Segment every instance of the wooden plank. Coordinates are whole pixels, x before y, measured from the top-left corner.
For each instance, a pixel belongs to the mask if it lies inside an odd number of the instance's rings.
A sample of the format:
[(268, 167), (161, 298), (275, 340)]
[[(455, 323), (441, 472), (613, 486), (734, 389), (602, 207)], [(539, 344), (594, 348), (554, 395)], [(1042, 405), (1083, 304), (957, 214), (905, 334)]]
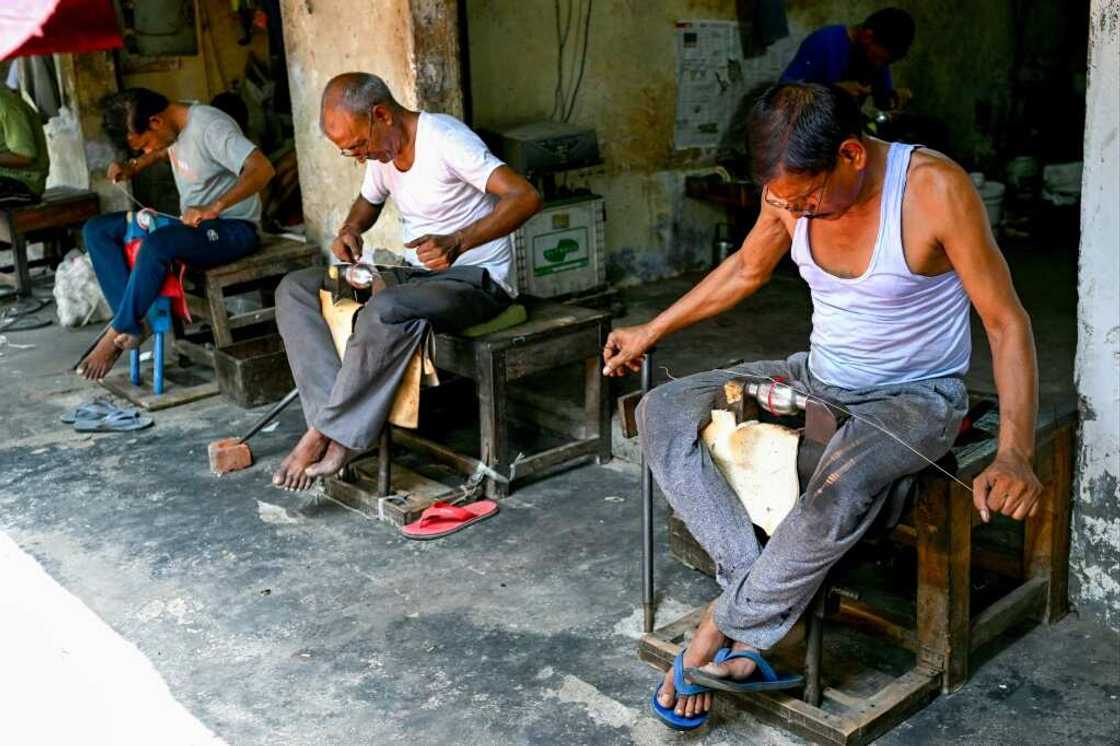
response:
[(193, 363), (214, 368), (214, 350), (201, 344), (184, 339), (175, 339), (172, 346), (175, 352), (186, 357)]
[(620, 397), (617, 401), (618, 416), (623, 437), (628, 439), (638, 436), (638, 428), (636, 418), (636, 408), (642, 396), (642, 391), (635, 391)]
[(974, 650), (996, 638), (1014, 624), (1044, 608), (1048, 592), (1049, 580), (1047, 576), (1041, 575), (1030, 578), (1023, 584), (994, 603), (977, 616), (971, 625), (970, 646)]
[(552, 336), (543, 340), (534, 340), (521, 346), (510, 347), (505, 353), (505, 380), (515, 380), (537, 372), (553, 369), (567, 363), (597, 358), (600, 350), (598, 329), (594, 327), (558, 330)]
[[(477, 385), (480, 427), (480, 460), (499, 474), (507, 474), (508, 464), (508, 439), (506, 410), (508, 405), (506, 390), (507, 364), (504, 353), (492, 350), (485, 346), (478, 346), (476, 350), (475, 366), (478, 373)], [(486, 493), (489, 498), (498, 498), (508, 496), (509, 484), (487, 477)]]
[(1039, 456), (1049, 464), (1047, 469), (1039, 468), (1040, 478), (1045, 474), (1044, 489), (1038, 514), (1026, 520), (1026, 538), (1023, 557), (1028, 573), (1035, 577), (1045, 577), (1048, 581), (1046, 602), (1040, 617), (1049, 624), (1055, 622), (1069, 612), (1068, 590), (1070, 531), (1070, 515), (1072, 507), (1073, 424), (1065, 424), (1054, 432)]
[(132, 384), (127, 371), (119, 371), (111, 374), (101, 381), (101, 385), (112, 393), (122, 397), (134, 404), (149, 411), (157, 411), (188, 403), (219, 394), (217, 381), (209, 381), (187, 386), (176, 384), (173, 379), (176, 371), (174, 366), (165, 366), (165, 392), (160, 395), (155, 395), (150, 388), (144, 385), (137, 386)]
[(875, 740), (924, 707), (937, 696), (940, 683), (939, 677), (917, 670), (912, 670), (897, 678), (890, 684), (868, 699), (865, 707), (844, 718), (842, 727), (848, 734), (849, 743), (865, 744)]
[(482, 462), (472, 457), (461, 454), (443, 445), (423, 437), (412, 431), (400, 428), (394, 427), (392, 433), (393, 442), (405, 448), (422, 453), (450, 466), (468, 476), (474, 473)]
[(597, 456), (600, 450), (599, 438), (593, 437), (555, 447), (534, 455), (520, 459), (509, 467), (510, 471), (509, 478), (511, 482), (537, 474), (558, 466), (571, 464), (583, 459)]
[(270, 307), (259, 309), (252, 311), (231, 316), (228, 319), (228, 326), (231, 330), (264, 322), (270, 322), (275, 320), (275, 308)]
[(16, 234), (25, 234), (42, 230), (65, 227), (81, 223), (99, 213), (99, 200), (95, 193), (86, 191), (81, 194), (76, 194), (62, 198), (45, 195), (45, 200), (37, 204), (15, 209), (8, 211), (11, 228)]
[(883, 638), (909, 650), (917, 651), (918, 647), (916, 632), (902, 620), (893, 618), (875, 609), (867, 603), (842, 597), (839, 602), (839, 611), (830, 617), (846, 625), (877, 637)]
[(611, 461), (612, 454), (610, 388), (602, 374), (602, 364), (601, 351), (610, 332), (610, 322), (606, 321), (599, 324), (597, 349), (594, 356), (589, 356), (585, 362), (585, 378), (584, 393), (585, 417), (588, 436), (597, 436), (598, 451), (596, 455), (596, 463), (601, 465)]

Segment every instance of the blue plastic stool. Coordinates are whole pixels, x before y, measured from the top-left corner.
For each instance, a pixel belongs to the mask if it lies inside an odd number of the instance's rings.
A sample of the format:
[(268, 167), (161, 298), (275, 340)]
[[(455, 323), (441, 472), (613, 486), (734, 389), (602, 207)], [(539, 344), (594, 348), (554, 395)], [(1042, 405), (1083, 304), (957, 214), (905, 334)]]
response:
[[(147, 317), (153, 336), (154, 345), (153, 354), (153, 393), (160, 396), (164, 390), (164, 355), (166, 334), (172, 329), (171, 303), (169, 297), (159, 296), (150, 308)], [(140, 348), (130, 350), (130, 379), (133, 385), (140, 385)]]

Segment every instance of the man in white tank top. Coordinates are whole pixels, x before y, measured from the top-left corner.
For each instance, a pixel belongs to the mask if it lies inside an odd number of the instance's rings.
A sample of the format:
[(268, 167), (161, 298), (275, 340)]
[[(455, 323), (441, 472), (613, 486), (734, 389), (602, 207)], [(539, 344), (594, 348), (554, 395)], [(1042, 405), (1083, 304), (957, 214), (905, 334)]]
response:
[(379, 437), (408, 364), (430, 331), (456, 331), (491, 320), (508, 307), (515, 293), (512, 283), (513, 252), (509, 235), (540, 209), (541, 200), (532, 185), (494, 156), (467, 126), (449, 115), (412, 111), (397, 103), (382, 78), (364, 73), (346, 73), (329, 80), (322, 96), (320, 126), (342, 155), (366, 165), (362, 187), (330, 248), (340, 262), (357, 262), (362, 256), (362, 235), (380, 218), (385, 200), (392, 195), (401, 218), (407, 265), (380, 270), (387, 287), (376, 293), (358, 315), (341, 362), (320, 309), (319, 292), (324, 280), (322, 267), (289, 273), (278, 288), (276, 298), (277, 320), (309, 428), (273, 476), (273, 484), (286, 489), (306, 489), (317, 477), (337, 472), (354, 451), (370, 447)]
[[(969, 366), (969, 309), (974, 306), (989, 336), (1000, 403), (999, 447), (995, 461), (974, 480), (974, 504), (985, 522), (996, 511), (1020, 521), (1038, 511), (1041, 486), (1031, 467), (1037, 406), (1037, 369), (1031, 327), (990, 229), (982, 203), (966, 172), (942, 154), (863, 136), (859, 113), (849, 96), (816, 84), (783, 84), (766, 91), (751, 111), (749, 126), (756, 179), (764, 186), (759, 218), (739, 251), (649, 324), (614, 330), (604, 348), (605, 375), (638, 370), (644, 351), (670, 334), (731, 308), (763, 287), (785, 252), (790, 252), (811, 290), (814, 307), (810, 350), (785, 360), (758, 362), (672, 381), (651, 391), (638, 408), (643, 451), (667, 499), (716, 562), (722, 594), (712, 603), (683, 658), (684, 680), (702, 680), (709, 688), (739, 690), (763, 678), (753, 656), (777, 643), (801, 616), (831, 566), (864, 535), (886, 504), (891, 484), (949, 451), (968, 405), (962, 377)], [(725, 382), (742, 376), (764, 381), (781, 376), (794, 387), (853, 412), (829, 444), (795, 506), (761, 549), (745, 508), (700, 443), (700, 432)], [(661, 683), (654, 708), (663, 719), (695, 723), (705, 719), (713, 695), (701, 687), (678, 694), (671, 672)], [(728, 645), (745, 655), (715, 664), (715, 652)], [(876, 422), (921, 453), (920, 457), (866, 421)]]

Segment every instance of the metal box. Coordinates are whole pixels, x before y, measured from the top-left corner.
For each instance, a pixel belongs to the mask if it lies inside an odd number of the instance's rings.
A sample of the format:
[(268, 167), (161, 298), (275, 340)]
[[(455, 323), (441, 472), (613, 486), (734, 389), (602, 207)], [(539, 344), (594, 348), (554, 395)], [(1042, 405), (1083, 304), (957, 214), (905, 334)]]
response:
[(554, 121), (542, 121), (519, 126), (499, 133), (501, 157), (512, 168), (522, 174), (536, 174), (584, 167), (598, 164), (600, 160), (596, 133), (595, 129)]
[(513, 247), (516, 264), (516, 291), (544, 299), (587, 290), (603, 285), (606, 279), (605, 252), (605, 200), (599, 195), (583, 195), (576, 197), (546, 202), (542, 209), (513, 234)]

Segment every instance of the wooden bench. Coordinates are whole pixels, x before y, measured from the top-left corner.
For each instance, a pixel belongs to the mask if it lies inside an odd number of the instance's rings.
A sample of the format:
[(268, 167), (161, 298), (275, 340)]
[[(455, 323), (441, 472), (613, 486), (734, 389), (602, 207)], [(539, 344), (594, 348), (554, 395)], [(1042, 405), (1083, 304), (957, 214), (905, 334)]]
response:
[[(916, 495), (900, 523), (878, 541), (873, 552), (881, 557), (892, 552), (909, 553), (918, 568), (907, 612), (880, 608), (852, 588), (843, 573), (832, 573), (808, 612), (808, 634), (804, 647), (776, 648), (774, 656), (784, 668), (797, 670), (804, 659), (808, 682), (804, 693), (762, 693), (747, 697), (720, 696), (721, 707), (744, 710), (820, 744), (864, 744), (878, 737), (938, 696), (958, 689), (968, 680), (970, 654), (1027, 618), (1053, 623), (1068, 612), (1068, 562), (1075, 412), (1072, 401), (1040, 408), (1034, 467), (1045, 488), (1039, 514), (1021, 523), (996, 515), (991, 524), (982, 524), (967, 490), (930, 467), (919, 476)], [(872, 690), (843, 686), (859, 677), (850, 671), (822, 670), (822, 643), (827, 619), (913, 652), (913, 667)], [(957, 447), (940, 463), (967, 484), (993, 460), (996, 450), (998, 413), (993, 411), (975, 425), (988, 436)], [(665, 670), (700, 619), (702, 608), (644, 635), (639, 644), (639, 657)], [(715, 565), (676, 515), (669, 516), (670, 554), (683, 564), (711, 575)], [(982, 577), (992, 589), (983, 594), (973, 580)]]
[[(234, 342), (234, 331), (245, 327), (274, 321), (275, 315), (272, 294), (284, 275), (292, 271), (322, 264), (322, 253), (316, 245), (268, 234), (262, 234), (260, 247), (252, 254), (242, 259), (209, 270), (187, 269), (184, 283), (188, 308), (194, 319), (208, 321), (212, 331), (214, 348), (226, 347)], [(213, 367), (214, 361), (214, 350), (182, 338), (181, 333), (175, 344), (175, 349), (192, 360)], [(263, 308), (231, 315), (225, 304), (226, 299), (254, 291), (261, 291), (264, 299)]]
[[(475, 339), (451, 334), (436, 334), (435, 361), (437, 368), (474, 381), (477, 390), (480, 424), (480, 458), (469, 455), (408, 429), (392, 427), (391, 441), (447, 465), (467, 477), (486, 475), (478, 490), (493, 498), (505, 497), (518, 481), (592, 457), (602, 464), (611, 459), (610, 394), (601, 374), (600, 355), (610, 329), (610, 312), (548, 302), (526, 303), (529, 319), (514, 327)], [(509, 441), (510, 397), (507, 385), (532, 374), (575, 363), (583, 363), (583, 426), (569, 443), (513, 459)], [(452, 496), (465, 497), (461, 490), (429, 491), (390, 504), (382, 500), (389, 492), (389, 437), (382, 437), (375, 466), (366, 467), (361, 458), (354, 461), (347, 479), (325, 479), (328, 495), (351, 504), (377, 510), (380, 517), (399, 525), (413, 521), (434, 501)]]
[[(42, 201), (36, 204), (0, 208), (0, 244), (8, 244), (13, 254), (13, 264), (0, 273), (15, 288), (18, 295), (24, 297), (31, 295), (30, 267), (46, 264), (56, 265), (62, 256), (62, 242), (68, 238), (71, 231), (78, 229), (86, 220), (99, 214), (99, 197), (92, 191), (63, 186), (49, 189), (44, 193)], [(42, 240), (47, 248), (43, 260), (28, 261), (27, 244)]]

